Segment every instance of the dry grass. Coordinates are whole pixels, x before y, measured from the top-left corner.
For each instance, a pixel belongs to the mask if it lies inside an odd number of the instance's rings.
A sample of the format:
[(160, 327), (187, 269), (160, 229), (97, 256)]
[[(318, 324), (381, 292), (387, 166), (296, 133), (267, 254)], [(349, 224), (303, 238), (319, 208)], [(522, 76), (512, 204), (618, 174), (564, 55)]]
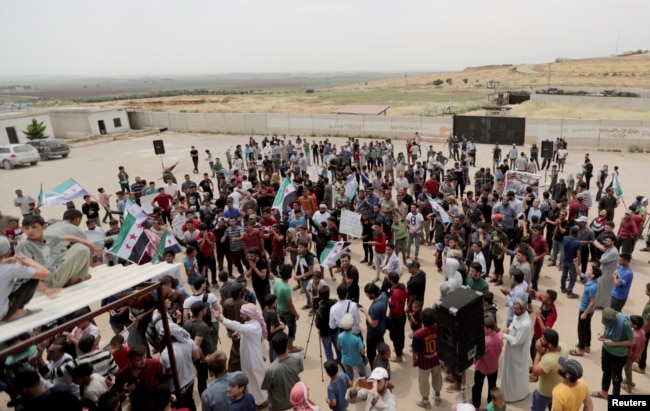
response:
[[(245, 95), (176, 97), (132, 100), (107, 103), (103, 105), (121, 104), (144, 110), (185, 112), (258, 113), (277, 113), (328, 114), (344, 104), (390, 104), (389, 115), (439, 115), (451, 100), (460, 112), (475, 109), (486, 103), (486, 84), (490, 81), (499, 82), (502, 89), (525, 90), (536, 87), (576, 87), (605, 89), (629, 88), (650, 89), (650, 55), (635, 55), (633, 56), (586, 59), (535, 65), (510, 65), (471, 67), (457, 72), (437, 73), (414, 77), (387, 79), (316, 90), (314, 94), (307, 94), (302, 91), (276, 91), (265, 94)], [(557, 104), (528, 103), (514, 107), (511, 113), (515, 116), (569, 118), (647, 119), (649, 113), (591, 107), (579, 107)], [(443, 81), (442, 85), (433, 85), (438, 79)]]

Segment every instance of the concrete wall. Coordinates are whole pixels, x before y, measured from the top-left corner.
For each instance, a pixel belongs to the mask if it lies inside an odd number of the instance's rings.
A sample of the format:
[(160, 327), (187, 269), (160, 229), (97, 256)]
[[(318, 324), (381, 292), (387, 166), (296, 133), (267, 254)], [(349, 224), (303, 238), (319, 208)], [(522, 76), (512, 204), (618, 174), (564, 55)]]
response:
[(397, 117), (341, 115), (278, 114), (242, 113), (177, 113), (155, 112), (133, 112), (128, 114), (132, 125), (135, 129), (147, 127), (166, 128), (178, 132), (201, 132), (266, 135), (270, 134), (313, 135), (324, 136), (331, 135), (356, 137), (377, 136), (387, 138), (410, 138), (417, 130), (422, 136), (436, 138), (446, 138), (452, 129), (453, 121), (451, 117)]
[(46, 127), (46, 135), (51, 137), (55, 136), (54, 129), (49, 117), (46, 113), (41, 115), (37, 115), (21, 117), (7, 118), (0, 118), (0, 145), (4, 145), (9, 144), (9, 140), (7, 132), (7, 127), (14, 127), (20, 143), (24, 143), (28, 141), (23, 132), (32, 121), (35, 118), (39, 123), (43, 122)]
[(530, 101), (544, 103), (551, 103), (566, 104), (580, 106), (588, 106), (634, 110), (650, 110), (650, 98), (610, 97), (582, 96), (537, 94), (533, 93)]
[(539, 142), (547, 139), (554, 140), (558, 137), (566, 139), (570, 146), (574, 146), (601, 148), (613, 148), (625, 151), (631, 146), (650, 148), (650, 121), (630, 120), (606, 120), (584, 119), (550, 119), (528, 118), (526, 122), (526, 143)]
[[(309, 136), (345, 136), (356, 137), (373, 136), (385, 138), (408, 138), (418, 131), (425, 141), (444, 140), (453, 130), (453, 119), (449, 117), (398, 117), (339, 115), (278, 114), (182, 113), (150, 112), (130, 112), (129, 117), (134, 130), (146, 127), (165, 128), (179, 132), (198, 132), (269, 135), (274, 133)], [(626, 151), (628, 147), (633, 145), (650, 148), (650, 121), (626, 120), (551, 119), (527, 118), (525, 144), (564, 137), (572, 147), (578, 146), (608, 149), (614, 148)]]

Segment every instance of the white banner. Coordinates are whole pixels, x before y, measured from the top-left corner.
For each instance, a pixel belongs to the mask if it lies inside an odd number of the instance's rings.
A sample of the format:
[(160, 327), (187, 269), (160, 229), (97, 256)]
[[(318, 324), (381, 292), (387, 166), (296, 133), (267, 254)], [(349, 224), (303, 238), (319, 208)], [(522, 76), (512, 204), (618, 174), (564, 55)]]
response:
[(158, 193), (154, 194), (143, 196), (141, 196), (140, 201), (140, 206), (143, 211), (149, 215), (153, 213), (153, 208), (155, 207), (151, 204), (153, 200), (157, 195), (158, 197)]
[(510, 191), (514, 191), (515, 196), (526, 196), (526, 187), (531, 187), (536, 197), (539, 198), (539, 191), (540, 175), (525, 172), (513, 171), (507, 171), (505, 178), (505, 183), (502, 195)]
[(183, 237), (183, 233), (182, 229), (186, 222), (186, 218), (184, 214), (179, 214), (173, 219), (172, 224), (172, 231), (174, 235), (178, 238), (182, 239)]
[(354, 212), (347, 210), (342, 210), (340, 220), (339, 232), (345, 234), (358, 238), (362, 237), (362, 225), (360, 220), (361, 216)]

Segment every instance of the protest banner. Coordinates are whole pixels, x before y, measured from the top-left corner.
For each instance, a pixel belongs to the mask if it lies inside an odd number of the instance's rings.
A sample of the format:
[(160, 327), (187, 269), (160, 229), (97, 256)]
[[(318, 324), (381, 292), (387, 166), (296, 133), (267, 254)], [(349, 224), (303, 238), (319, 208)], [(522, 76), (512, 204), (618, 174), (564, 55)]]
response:
[(153, 200), (159, 194), (155, 193), (157, 194), (145, 195), (147, 196), (144, 195), (140, 197), (140, 206), (143, 211), (149, 215), (153, 213), (153, 208), (155, 207), (151, 204)]
[(507, 171), (505, 178), (505, 183), (503, 191), (501, 194), (503, 195), (510, 191), (514, 192), (516, 196), (524, 196), (526, 193), (526, 188), (531, 187), (536, 197), (539, 197), (539, 189), (540, 175), (525, 172), (513, 171)]
[(342, 210), (341, 213), (339, 231), (340, 233), (347, 234), (353, 237), (358, 238), (362, 237), (362, 225), (360, 219), (360, 215), (354, 212), (347, 210)]

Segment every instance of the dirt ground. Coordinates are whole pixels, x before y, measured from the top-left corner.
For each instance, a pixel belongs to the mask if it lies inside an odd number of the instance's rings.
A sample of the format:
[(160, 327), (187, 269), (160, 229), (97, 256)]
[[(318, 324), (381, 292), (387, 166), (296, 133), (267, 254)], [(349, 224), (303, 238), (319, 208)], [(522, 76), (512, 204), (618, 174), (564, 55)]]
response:
[[(165, 165), (180, 161), (175, 174), (181, 181), (183, 174), (191, 172), (190, 146), (195, 145), (203, 156), (204, 149), (210, 149), (214, 155), (223, 157), (226, 149), (247, 140), (247, 136), (166, 133), (118, 142), (92, 143), (74, 146), (69, 158), (41, 162), (36, 166), (0, 171), (5, 194), (0, 198), (0, 209), (4, 214), (20, 215), (12, 203), (15, 189), (21, 188), (23, 192), (36, 198), (41, 181), (46, 191), (68, 178), (72, 177), (89, 192), (96, 194), (98, 186), (104, 187), (109, 193), (118, 190), (117, 167), (123, 164), (131, 177), (140, 176), (148, 181), (160, 177), (161, 160), (154, 155), (152, 140), (164, 139), (166, 152), (163, 159)], [(646, 156), (642, 154), (588, 152), (597, 170), (604, 162), (610, 166), (619, 165), (621, 182), (625, 193), (623, 200), (629, 205), (636, 195), (648, 195), (643, 177), (650, 169)], [(304, 310), (299, 321), (296, 345), (307, 347), (302, 378), (311, 388), (312, 397), (323, 410), (328, 408), (325, 402), (327, 379), (321, 381), (321, 361), (316, 330), (312, 332), (309, 341), (310, 319)], [(406, 348), (405, 363), (392, 365), (394, 392), (398, 399), (399, 409), (414, 405), (419, 396), (417, 386), (417, 372), (411, 365), (411, 356)], [(645, 285), (650, 279), (649, 254), (638, 251), (644, 244), (640, 241), (631, 264), (636, 276), (630, 297), (624, 309), (625, 315), (640, 314), (648, 298), (644, 295)], [(560, 293), (557, 303), (559, 319), (554, 328), (559, 331), (560, 340), (570, 347), (577, 343), (576, 329), (579, 300), (570, 300)], [(439, 285), (441, 277), (434, 268), (433, 247), (423, 247), (420, 258), (428, 278), (425, 305), (430, 306), (439, 296)], [(592, 353), (580, 359), (585, 370), (584, 377), (591, 390), (598, 390), (600, 383), (600, 345), (594, 339)], [(374, 278), (374, 269), (357, 263), (363, 258), (361, 245), (357, 239), (351, 247), (353, 261), (360, 270), (362, 286)], [(544, 266), (540, 281), (540, 289), (559, 289), (560, 272), (554, 267)], [(585, 152), (570, 151), (564, 176), (578, 172)], [(646, 375), (634, 374), (635, 393), (650, 394), (650, 382)], [(490, 147), (483, 145), (478, 148), (478, 165), (491, 166)], [(446, 383), (442, 393), (443, 403), (439, 409), (448, 409), (454, 403), (460, 401), (460, 394), (445, 394)], [(501, 327), (505, 327), (505, 298), (493, 287), (500, 310), (499, 320)], [(41, 212), (45, 218), (60, 218), (64, 210), (62, 206), (52, 208), (45, 206)], [(524, 400), (507, 406), (512, 410), (529, 410), (531, 395)], [(100, 317), (99, 322), (106, 340), (111, 333), (106, 317)], [(600, 312), (591, 320), (594, 335), (601, 331)], [(221, 339), (224, 343), (219, 349), (229, 351), (229, 343), (222, 326)], [(602, 400), (594, 400), (596, 410), (606, 410), (606, 403)], [(617, 209), (615, 221), (618, 225), (623, 214), (623, 205)], [(397, 141), (397, 152), (405, 150), (405, 141)], [(297, 294), (296, 305), (302, 307), (304, 296)], [(473, 379), (473, 371), (467, 371), (468, 389)], [(201, 160), (200, 171), (208, 171), (207, 162)], [(345, 139), (331, 138), (338, 145)], [(582, 293), (582, 286), (576, 285), (576, 293)], [(361, 303), (367, 306), (368, 302), (363, 295)], [(333, 290), (337, 285), (326, 279)], [(363, 409), (353, 405), (350, 409)], [(531, 393), (536, 385), (531, 383)], [(387, 332), (385, 339), (390, 344)], [(593, 208), (590, 217), (595, 215)]]

